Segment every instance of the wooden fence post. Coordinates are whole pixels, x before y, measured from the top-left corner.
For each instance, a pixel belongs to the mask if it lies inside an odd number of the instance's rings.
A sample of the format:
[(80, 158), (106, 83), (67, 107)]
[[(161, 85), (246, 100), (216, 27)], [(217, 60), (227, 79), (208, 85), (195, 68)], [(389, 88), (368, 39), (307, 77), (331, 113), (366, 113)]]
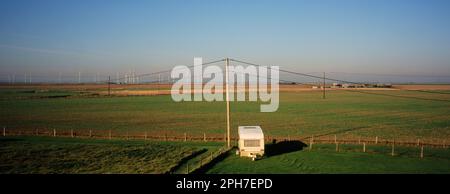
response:
[(337, 143), (337, 135), (335, 133), (334, 137), (334, 141), (336, 145)]
[(376, 136), (375, 140), (375, 144), (379, 143), (378, 142), (378, 136)]
[(364, 141), (363, 146), (363, 151), (365, 154), (366, 150), (366, 143)]
[(336, 152), (339, 152), (339, 143), (336, 142)]
[(147, 140), (147, 132), (145, 132), (144, 136), (144, 140)]
[(56, 129), (53, 129), (53, 136), (56, 137)]
[(186, 143), (187, 139), (187, 135), (185, 131), (184, 136), (184, 140)]
[(37, 127), (36, 129), (36, 136), (40, 135), (39, 134), (39, 131)]
[(204, 132), (203, 137), (204, 142), (206, 142), (206, 134)]
[(420, 139), (417, 139), (417, 146), (420, 146)]
[(224, 133), (224, 142), (226, 142), (226, 133)]
[(3, 136), (6, 136), (6, 127), (3, 127)]
[(423, 158), (424, 156), (424, 147), (422, 144), (421, 149), (420, 158)]
[(312, 150), (313, 142), (312, 138), (310, 139), (309, 150)]
[(74, 137), (74, 133), (72, 128), (71, 130), (71, 135), (72, 139)]
[(89, 137), (92, 137), (92, 130), (90, 130), (89, 133)]
[(395, 140), (393, 140), (392, 147), (391, 155), (394, 156), (395, 152)]
[(288, 137), (288, 141), (291, 141), (290, 136), (289, 134)]

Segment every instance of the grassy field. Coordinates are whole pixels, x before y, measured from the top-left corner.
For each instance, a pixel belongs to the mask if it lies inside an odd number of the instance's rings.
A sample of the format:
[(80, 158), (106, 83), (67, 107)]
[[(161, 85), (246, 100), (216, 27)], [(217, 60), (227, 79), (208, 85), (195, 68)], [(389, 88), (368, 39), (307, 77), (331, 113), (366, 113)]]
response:
[[(280, 97), (280, 103), (278, 111), (273, 113), (259, 113), (259, 102), (231, 102), (233, 129), (240, 125), (261, 125), (266, 135), (275, 136), (308, 136), (313, 135), (317, 137), (337, 134), (339, 138), (345, 136), (379, 137), (388, 139), (395, 138), (440, 140), (450, 139), (450, 94), (446, 91), (435, 92), (393, 91), (369, 91), (379, 95), (342, 91), (331, 91), (327, 93), (327, 99), (321, 99), (321, 91), (304, 91), (300, 92), (281, 92)], [(181, 135), (185, 132), (194, 135), (200, 135), (204, 134), (223, 136), (225, 123), (225, 102), (173, 102), (170, 95), (117, 97), (94, 96), (72, 91), (50, 91), (31, 92), (25, 89), (18, 90), (8, 89), (1, 89), (0, 110), (0, 125), (5, 126), (10, 130), (18, 129), (53, 128), (69, 130), (74, 129), (82, 129), (147, 132), (175, 134)], [(34, 95), (42, 97), (22, 99), (21, 97)], [(443, 101), (422, 100), (416, 98), (438, 99)], [(50, 97), (62, 95), (70, 95), (70, 97)], [(406, 96), (407, 98), (391, 97), (396, 96)], [(234, 129), (232, 134), (236, 136)]]
[(184, 160), (202, 149), (204, 154), (217, 149), (220, 145), (216, 143), (189, 143), (140, 141), (100, 140), (69, 138), (33, 137), (2, 137), (0, 140), (0, 173), (27, 173), (45, 173), (124, 173), (166, 173), (178, 166)]
[[(0, 174), (16, 173), (71, 173), (166, 173), (170, 171), (174, 173), (185, 173), (188, 163), (192, 169), (193, 164), (198, 164), (199, 160), (207, 157), (221, 147), (222, 143), (206, 142), (173, 142), (109, 140), (82, 139), (76, 138), (33, 137), (0, 137)], [(243, 173), (247, 174), (268, 173), (450, 173), (450, 150), (439, 148), (425, 148), (423, 160), (419, 158), (420, 151), (418, 147), (404, 147), (396, 146), (395, 151), (395, 157), (391, 156), (391, 146), (371, 145), (366, 147), (366, 153), (362, 153), (362, 145), (341, 145), (338, 153), (333, 145), (315, 144), (311, 151), (306, 147), (293, 150), (282, 147), (272, 147), (273, 144), (266, 144), (266, 156), (260, 160), (254, 161), (236, 156), (233, 151), (229, 152), (223, 160), (207, 168), (204, 172), (216, 174), (230, 174)]]
[(315, 173), (443, 173), (447, 174), (450, 173), (450, 149), (437, 149), (427, 148), (424, 152), (426, 156), (422, 159), (419, 158), (420, 150), (416, 147), (397, 147), (395, 156), (390, 156), (391, 150), (389, 146), (368, 146), (365, 154), (360, 146), (350, 145), (342, 145), (339, 152), (335, 152), (335, 145), (314, 145), (314, 149), (310, 151), (307, 149), (267, 156), (260, 160), (255, 161), (237, 156), (233, 153), (229, 153), (226, 158), (209, 169), (206, 173), (217, 174), (240, 174), (255, 174), (266, 173), (270, 174)]
[[(317, 138), (355, 138), (373, 138), (415, 141), (418, 137), (423, 142), (440, 143), (450, 142), (450, 90), (416, 91), (399, 90), (381, 91), (349, 91), (335, 90), (327, 92), (327, 98), (323, 100), (321, 91), (286, 91), (280, 93), (280, 103), (278, 111), (273, 113), (259, 113), (260, 102), (231, 102), (232, 136), (236, 137), (237, 125), (260, 125), (266, 136), (284, 138), (288, 136), (307, 137), (313, 135)], [(103, 96), (104, 88), (93, 87), (89, 90), (74, 89), (59, 89), (53, 85), (51, 89), (39, 88), (28, 88), (24, 86), (20, 88), (0, 88), (0, 126), (5, 126), (8, 132), (15, 130), (70, 130), (81, 131), (92, 130), (96, 133), (106, 133), (111, 130), (115, 133), (164, 134), (181, 136), (185, 133), (199, 137), (205, 133), (209, 136), (223, 137), (225, 130), (225, 102), (173, 102), (170, 95), (136, 96)], [(106, 140), (42, 137), (1, 137), (0, 142), (0, 173), (164, 173), (170, 171), (177, 173), (184, 173), (188, 163), (194, 164), (207, 157), (222, 146), (224, 142), (174, 142)], [(425, 158), (419, 159), (418, 147), (396, 147), (396, 157), (390, 156), (390, 146), (368, 146), (367, 153), (361, 153), (361, 145), (344, 145), (339, 153), (335, 152), (334, 145), (316, 145), (312, 151), (300, 150), (274, 155), (268, 154), (265, 159), (254, 162), (231, 154), (204, 172), (209, 173), (450, 173), (450, 154), (448, 149), (425, 147)], [(134, 88), (125, 88), (130, 91)]]

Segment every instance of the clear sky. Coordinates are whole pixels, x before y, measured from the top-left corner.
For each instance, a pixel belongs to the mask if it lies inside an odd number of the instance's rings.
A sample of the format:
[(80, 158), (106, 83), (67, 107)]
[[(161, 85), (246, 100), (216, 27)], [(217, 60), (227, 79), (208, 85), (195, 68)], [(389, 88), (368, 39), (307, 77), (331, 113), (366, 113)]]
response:
[(114, 75), (118, 72), (124, 72), (134, 69), (139, 73), (145, 73), (168, 69), (176, 65), (193, 64), (193, 57), (204, 57), (205, 61), (229, 57), (267, 65), (278, 65), (282, 68), (306, 73), (311, 72), (333, 72), (365, 74), (391, 74), (433, 76), (450, 76), (450, 0), (339, 0), (283, 1), (245, 0), (241, 1), (225, 0), (145, 0), (140, 1), (108, 0), (1, 0), (0, 5), (0, 72), (2, 76), (13, 74), (21, 75), (27, 72), (36, 75), (55, 75), (60, 72), (72, 75), (79, 71), (88, 74)]

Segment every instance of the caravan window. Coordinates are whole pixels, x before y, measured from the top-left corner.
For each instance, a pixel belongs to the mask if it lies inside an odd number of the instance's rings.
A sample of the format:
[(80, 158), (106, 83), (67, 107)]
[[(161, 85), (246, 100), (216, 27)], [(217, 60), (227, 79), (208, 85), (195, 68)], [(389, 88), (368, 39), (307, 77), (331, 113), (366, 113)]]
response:
[(259, 147), (260, 145), (260, 140), (244, 140), (244, 147)]

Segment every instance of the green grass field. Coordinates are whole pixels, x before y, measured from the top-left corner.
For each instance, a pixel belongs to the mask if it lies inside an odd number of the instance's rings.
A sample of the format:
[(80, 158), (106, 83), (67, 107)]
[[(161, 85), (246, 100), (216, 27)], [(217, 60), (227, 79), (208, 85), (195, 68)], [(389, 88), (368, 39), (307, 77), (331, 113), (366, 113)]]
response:
[(33, 173), (43, 174), (50, 173), (83, 173), (154, 173), (159, 174), (168, 172), (173, 168), (179, 165), (183, 159), (201, 150), (209, 151), (214, 151), (222, 145), (215, 143), (189, 143), (142, 141), (101, 140), (70, 138), (34, 137), (2, 137), (0, 140), (0, 173), (26, 174)]
[[(308, 92), (285, 92), (280, 94), (280, 103), (278, 111), (273, 113), (259, 113), (259, 102), (237, 102), (231, 103), (233, 129), (240, 125), (261, 125), (266, 135), (275, 136), (323, 136), (335, 134), (339, 136), (353, 136), (389, 138), (430, 139), (450, 139), (450, 95), (445, 93), (431, 93), (404, 91), (371, 91), (371, 93), (439, 99), (448, 101), (435, 101), (375, 95), (342, 91), (329, 91), (326, 99), (321, 99), (321, 92), (312, 91)], [(111, 97), (88, 97), (76, 95), (70, 98), (57, 98), (19, 99), (12, 96), (33, 94), (12, 92), (3, 88), (1, 92), (3, 97), (0, 101), (0, 124), (10, 129), (33, 129), (37, 128), (76, 129), (83, 129), (128, 131), (184, 134), (184, 132), (195, 135), (208, 134), (223, 135), (225, 123), (225, 102), (186, 102), (174, 103), (169, 95), (155, 96)], [(58, 95), (62, 92), (49, 91), (49, 94), (36, 93), (41, 96), (50, 95)]]
[(233, 153), (229, 153), (223, 161), (218, 163), (206, 172), (213, 174), (259, 174), (263, 173), (274, 174), (319, 173), (397, 173), (450, 173), (450, 150), (446, 149), (436, 149), (428, 148), (424, 151), (425, 155), (424, 159), (419, 158), (420, 154), (419, 148), (407, 147), (397, 147), (395, 156), (390, 156), (391, 148), (388, 146), (367, 146), (366, 153), (363, 153), (361, 146), (351, 145), (343, 145), (337, 153), (334, 145), (314, 145), (314, 149), (310, 151), (307, 149), (271, 156), (267, 156), (260, 160), (252, 161), (250, 159), (237, 156)]
[[(450, 91), (419, 92), (411, 91), (370, 91), (371, 94), (343, 91), (328, 91), (326, 99), (322, 99), (322, 93), (318, 91), (280, 92), (280, 103), (278, 111), (273, 113), (259, 113), (260, 102), (231, 102), (232, 135), (236, 137), (237, 125), (260, 125), (266, 136), (277, 137), (295, 136), (308, 137), (312, 135), (318, 138), (339, 136), (338, 138), (353, 137), (391, 139), (421, 140), (439, 144), (450, 139)], [(174, 103), (169, 95), (149, 96), (107, 97), (90, 92), (69, 90), (36, 90), (31, 89), (0, 89), (0, 126), (5, 126), (7, 131), (43, 129), (105, 131), (163, 134), (176, 134), (181, 136), (185, 133), (201, 137), (203, 133), (223, 137), (226, 122), (224, 102), (188, 102)], [(184, 173), (188, 163), (193, 164), (206, 157), (223, 146), (223, 142), (166, 142), (131, 140), (106, 140), (42, 137), (2, 137), (0, 141), (0, 173), (164, 173), (171, 170), (175, 173)], [(223, 160), (204, 172), (209, 173), (450, 173), (450, 154), (448, 149), (426, 147), (425, 158), (420, 160), (417, 147), (397, 147), (395, 157), (390, 156), (390, 146), (368, 146), (367, 153), (361, 153), (361, 145), (344, 145), (340, 153), (335, 153), (333, 145), (318, 145), (311, 151), (304, 150), (270, 156), (255, 162), (230, 154)]]
[[(170, 142), (127, 140), (103, 140), (72, 138), (36, 137), (0, 137), (0, 174), (35, 173), (68, 173), (72, 174), (85, 173), (166, 173), (170, 171), (174, 173), (186, 173), (186, 167), (189, 163), (191, 169), (201, 159), (209, 156), (211, 152), (215, 152), (223, 145), (219, 143), (207, 142)], [(334, 145), (318, 144), (310, 151), (306, 149), (289, 152), (282, 151), (276, 154), (268, 154), (262, 159), (254, 161), (236, 156), (233, 151), (229, 152), (223, 160), (206, 169), (205, 173), (222, 174), (220, 173), (230, 174), (243, 173), (247, 174), (268, 173), (450, 173), (450, 150), (439, 148), (426, 148), (423, 160), (419, 158), (419, 147), (396, 147), (394, 157), (390, 155), (391, 151), (390, 146), (374, 145), (367, 146), (366, 153), (362, 153), (362, 147), (358, 145), (341, 145), (340, 151), (336, 153)], [(269, 143), (266, 148), (270, 147)]]

